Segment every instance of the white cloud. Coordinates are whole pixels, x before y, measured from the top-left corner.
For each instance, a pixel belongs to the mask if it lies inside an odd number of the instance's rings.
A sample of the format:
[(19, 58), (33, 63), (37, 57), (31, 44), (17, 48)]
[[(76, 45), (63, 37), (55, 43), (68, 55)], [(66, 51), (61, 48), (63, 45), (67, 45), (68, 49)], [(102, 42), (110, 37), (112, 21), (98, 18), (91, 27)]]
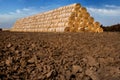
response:
[(120, 6), (112, 5), (110, 5), (106, 4), (105, 7), (108, 8), (114, 8), (119, 9), (120, 7)]
[(100, 8), (87, 8), (89, 12), (95, 13), (99, 15), (112, 16), (119, 16), (120, 14), (120, 9), (112, 9)]
[(109, 5), (105, 5), (105, 7), (103, 8), (97, 8), (91, 7), (87, 7), (88, 12), (90, 12), (91, 16), (93, 16), (95, 19), (96, 20), (100, 22), (102, 23), (100, 24), (107, 25), (111, 25), (115, 24), (120, 23), (120, 8), (117, 7), (119, 6)]
[(18, 13), (22, 13), (21, 12), (19, 9), (15, 11)]
[(23, 11), (30, 11), (32, 9), (28, 8), (23, 8)]

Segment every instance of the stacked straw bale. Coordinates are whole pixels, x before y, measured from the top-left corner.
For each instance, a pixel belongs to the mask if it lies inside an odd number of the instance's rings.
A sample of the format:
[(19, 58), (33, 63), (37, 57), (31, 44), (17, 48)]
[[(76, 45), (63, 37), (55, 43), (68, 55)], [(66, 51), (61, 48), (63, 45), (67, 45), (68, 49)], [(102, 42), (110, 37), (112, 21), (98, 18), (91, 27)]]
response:
[(103, 30), (100, 26), (100, 23), (99, 22), (95, 22), (93, 17), (91, 17), (89, 13), (88, 13), (86, 8), (81, 6), (80, 4), (76, 3), (71, 5), (70, 5), (58, 8), (59, 9), (56, 9), (46, 12), (39, 14), (24, 18), (21, 19), (16, 21), (16, 22), (11, 30), (11, 31), (28, 32), (86, 32), (84, 31), (89, 32), (103, 32)]

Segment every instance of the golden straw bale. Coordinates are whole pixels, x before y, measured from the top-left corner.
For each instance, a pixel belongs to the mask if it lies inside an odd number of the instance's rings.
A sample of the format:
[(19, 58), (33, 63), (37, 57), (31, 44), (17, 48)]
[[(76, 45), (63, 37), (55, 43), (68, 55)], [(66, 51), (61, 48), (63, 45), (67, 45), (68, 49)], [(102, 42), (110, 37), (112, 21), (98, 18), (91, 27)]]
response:
[(82, 17), (83, 14), (79, 12), (77, 13), (77, 17), (83, 18)]
[(56, 32), (59, 32), (59, 27), (56, 27)]
[(87, 32), (91, 32), (94, 27), (94, 24), (92, 23), (87, 23), (85, 29)]
[(69, 19), (70, 21), (74, 21), (75, 19), (75, 17), (74, 16), (70, 16)]
[(87, 18), (91, 16), (90, 15), (87, 11), (86, 13), (84, 13), (83, 17)]
[(85, 28), (81, 27), (79, 27), (78, 30), (78, 32), (84, 32), (85, 30)]
[(103, 32), (103, 28), (100, 27), (98, 31), (99, 32)]
[(103, 30), (100, 26), (99, 28), (96, 29), (96, 32), (100, 32), (98, 33), (103, 32)]
[(84, 13), (85, 12), (87, 12), (87, 9), (85, 7), (81, 7), (80, 10), (80, 11)]
[(70, 27), (66, 27), (64, 31), (66, 32), (70, 32)]
[(75, 21), (80, 22), (81, 18), (82, 17), (77, 17), (75, 20)]
[(94, 27), (100, 27), (100, 23), (98, 22), (94, 22)]
[(89, 22), (86, 23), (87, 26), (92, 25), (94, 26), (93, 23)]
[(70, 32), (76, 32), (76, 28), (77, 27), (74, 26), (70, 27)]
[(88, 21), (92, 23), (94, 22), (94, 18), (92, 17), (88, 17)]

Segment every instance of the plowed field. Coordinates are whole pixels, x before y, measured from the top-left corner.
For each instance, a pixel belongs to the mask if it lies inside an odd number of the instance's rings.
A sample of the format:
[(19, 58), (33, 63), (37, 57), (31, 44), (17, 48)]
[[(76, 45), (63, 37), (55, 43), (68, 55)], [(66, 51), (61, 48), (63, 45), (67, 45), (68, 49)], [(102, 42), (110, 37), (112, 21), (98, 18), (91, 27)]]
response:
[(113, 32), (93, 33), (27, 33), (7, 32), (0, 32), (0, 80), (120, 80), (120, 32)]

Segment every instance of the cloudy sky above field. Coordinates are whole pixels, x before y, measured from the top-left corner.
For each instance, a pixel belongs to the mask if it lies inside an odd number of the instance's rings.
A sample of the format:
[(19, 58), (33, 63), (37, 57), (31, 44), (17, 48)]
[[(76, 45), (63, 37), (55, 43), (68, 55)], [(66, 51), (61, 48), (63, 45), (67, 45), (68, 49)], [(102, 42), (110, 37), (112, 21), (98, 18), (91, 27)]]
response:
[(105, 25), (108, 26), (106, 25), (111, 25), (115, 24), (120, 23), (120, 0), (0, 0), (0, 28), (11, 28), (17, 19), (32, 15), (51, 10), (62, 6), (68, 5), (74, 3), (79, 3), (83, 6), (87, 8), (88, 12), (96, 19), (94, 20), (101, 22), (101, 24)]

